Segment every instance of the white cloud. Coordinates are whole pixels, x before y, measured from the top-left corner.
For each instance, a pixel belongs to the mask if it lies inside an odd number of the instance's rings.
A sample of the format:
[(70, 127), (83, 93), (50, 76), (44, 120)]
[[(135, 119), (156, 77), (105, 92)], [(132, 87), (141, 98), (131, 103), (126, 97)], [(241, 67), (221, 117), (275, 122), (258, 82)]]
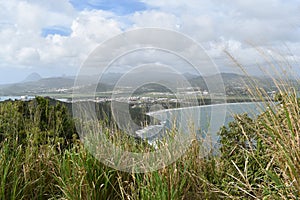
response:
[[(0, 21), (0, 44), (1, 42), (0, 56), (1, 62), (0, 67), (20, 67), (39, 70), (42, 67), (51, 68), (55, 71), (60, 71), (60, 68), (69, 69), (74, 72), (93, 49), (103, 41), (116, 34), (121, 33), (122, 24), (118, 21), (114, 19), (114, 14), (107, 12), (94, 10), (77, 12), (76, 16), (67, 2), (62, 2), (63, 7), (59, 9), (51, 4), (47, 3), (43, 4), (37, 1), (32, 2), (18, 1), (9, 1), (11, 2), (1, 4), (4, 11), (2, 14), (6, 16), (5, 21)], [(70, 36), (53, 35), (49, 35), (43, 38), (41, 34), (42, 29), (53, 25), (68, 27), (72, 30)]]
[(178, 30), (180, 26), (180, 20), (173, 14), (159, 11), (153, 10), (146, 10), (148, 11), (143, 11), (134, 13), (130, 18), (133, 23), (133, 27), (152, 27), (167, 28), (176, 30), (177, 29)]
[[(157, 0), (145, 0), (143, 1), (151, 6), (158, 7), (160, 11), (174, 14), (178, 18), (181, 20), (182, 27), (181, 31), (182, 31), (198, 39), (217, 39), (222, 36), (227, 39), (250, 40), (262, 42), (262, 41), (287, 40), (300, 40), (300, 33), (295, 34), (295, 29), (299, 28), (300, 22), (300, 1), (268, 0), (263, 1), (257, 0), (227, 0), (223, 1), (213, 0), (206, 0), (198, 1), (194, 0), (186, 1), (177, 1), (167, 0), (163, 1)], [(200, 32), (204, 32), (202, 37), (198, 36)]]
[(41, 60), (45, 63), (55, 65), (58, 67), (77, 69), (87, 57), (90, 52), (100, 44), (100, 43), (114, 35), (121, 33), (121, 29), (122, 25), (117, 21), (113, 19), (113, 15), (109, 13), (100, 11), (82, 11), (78, 16), (73, 22), (71, 28), (72, 32), (70, 36), (52, 35), (48, 35), (45, 39), (45, 45), (40, 47), (41, 55)]
[(19, 1), (15, 0), (7, 1), (0, 0), (1, 6), (1, 12), (0, 17), (1, 15), (0, 21), (16, 25), (19, 31), (35, 33), (40, 34), (41, 28), (58, 24), (64, 26), (68, 26), (72, 22), (75, 12), (71, 7), (66, 6), (68, 1), (66, 0), (59, 1), (57, 5), (61, 5), (60, 9), (54, 9), (55, 2), (51, 0), (51, 3), (43, 3), (39, 1)]
[[(39, 67), (43, 67), (44, 63), (39, 54), (43, 54), (42, 49), (49, 50), (46, 46), (48, 44), (45, 38), (41, 36), (42, 29), (48, 26), (56, 25), (67, 26), (72, 22), (72, 11), (70, 7), (64, 12), (57, 12), (50, 3), (41, 4), (41, 2), (35, 1), (17, 1), (14, 0), (10, 1), (0, 1), (1, 5), (0, 31), (0, 41), (1, 45), (0, 54), (1, 62), (0, 67), (18, 67), (22, 66), (26, 68)], [(61, 5), (65, 5), (67, 1), (61, 1)]]
[(85, 40), (88, 40), (99, 43), (106, 39), (107, 39), (112, 36), (121, 32), (121, 30), (122, 24), (114, 19), (114, 15), (112, 13), (101, 11), (95, 11), (91, 10), (93, 11), (85, 11), (81, 12), (77, 18), (73, 21), (72, 26), (72, 32), (71, 37), (78, 37)]
[(31, 64), (31, 63), (36, 64), (36, 62), (39, 62), (40, 58), (39, 52), (34, 48), (26, 47), (24, 48), (23, 48), (17, 52), (16, 57), (20, 63)]
[[(166, 28), (182, 32), (200, 42), (214, 44), (207, 46), (207, 50), (217, 59), (221, 54), (220, 49), (224, 48), (228, 49), (242, 59), (253, 63), (253, 59), (246, 59), (255, 54), (253, 48), (244, 46), (249, 42), (263, 48), (281, 43), (288, 45), (291, 52), (298, 60), (300, 49), (300, 2), (296, 0), (291, 1), (277, 0), (237, 0), (233, 1), (229, 0), (191, 0), (185, 1), (163, 0), (141, 0), (148, 5), (149, 9), (131, 14), (119, 16), (115, 13), (98, 10), (87, 10), (79, 11), (73, 8), (68, 0), (12, 0), (8, 1), (0, 0), (0, 67), (24, 67), (36, 69), (49, 68), (57, 71), (69, 69), (75, 71), (92, 50), (103, 41), (125, 30), (141, 27), (157, 27)], [(72, 33), (67, 36), (55, 35), (41, 36), (43, 28), (58, 26), (69, 28)], [(285, 58), (292, 59), (289, 53)]]

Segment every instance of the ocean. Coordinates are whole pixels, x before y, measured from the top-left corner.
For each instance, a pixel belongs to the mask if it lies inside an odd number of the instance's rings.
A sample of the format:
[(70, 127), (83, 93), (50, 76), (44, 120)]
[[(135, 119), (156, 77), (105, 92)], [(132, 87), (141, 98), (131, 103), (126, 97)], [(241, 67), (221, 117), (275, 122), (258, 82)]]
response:
[(197, 138), (205, 140), (208, 137), (210, 142), (216, 144), (218, 141), (218, 132), (222, 126), (227, 126), (230, 122), (234, 120), (234, 115), (247, 113), (249, 117), (254, 118), (258, 115), (265, 111), (267, 107), (266, 103), (262, 102), (250, 102), (246, 103), (230, 103), (222, 104), (208, 105), (193, 107), (172, 109), (166, 110), (162, 110), (154, 112), (146, 113), (150, 116), (155, 120), (159, 121), (161, 124), (149, 126), (136, 132), (139, 137), (148, 141), (153, 144), (154, 142), (163, 138), (166, 130), (170, 130), (173, 126), (182, 133), (186, 135), (191, 134), (191, 132), (197, 133)]
[(0, 96), (0, 103), (1, 101), (12, 100), (30, 100), (36, 98), (33, 96)]

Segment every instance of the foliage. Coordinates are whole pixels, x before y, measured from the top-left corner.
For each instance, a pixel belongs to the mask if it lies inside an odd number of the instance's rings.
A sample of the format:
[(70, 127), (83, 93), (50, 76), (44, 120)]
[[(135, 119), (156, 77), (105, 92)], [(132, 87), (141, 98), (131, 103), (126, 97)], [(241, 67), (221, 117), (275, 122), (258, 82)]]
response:
[[(271, 107), (255, 119), (245, 115), (236, 116), (235, 120), (220, 130), (220, 154), (203, 157), (201, 142), (195, 139), (185, 154), (175, 162), (163, 169), (152, 172), (136, 174), (121, 172), (106, 166), (93, 157), (83, 146), (79, 140), (74, 126), (74, 122), (66, 107), (60, 103), (54, 103), (46, 98), (38, 97), (33, 101), (27, 102), (17, 101), (0, 103), (0, 199), (221, 199), (297, 199), (300, 195), (300, 135), (299, 131), (300, 117), (300, 104), (294, 93), (290, 92), (282, 96), (281, 102), (277, 106)], [(149, 151), (154, 150), (145, 143), (135, 141), (120, 132), (104, 120), (102, 124), (110, 137), (113, 141), (118, 141), (131, 151)]]

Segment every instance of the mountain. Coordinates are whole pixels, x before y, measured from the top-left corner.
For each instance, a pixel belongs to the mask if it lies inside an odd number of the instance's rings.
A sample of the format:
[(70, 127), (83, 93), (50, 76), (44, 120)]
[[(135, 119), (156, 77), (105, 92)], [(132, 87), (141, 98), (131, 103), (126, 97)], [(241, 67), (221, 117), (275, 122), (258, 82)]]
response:
[(68, 87), (68, 88), (73, 86), (73, 80), (61, 78), (48, 78), (44, 79), (40, 79), (36, 81), (29, 81), (29, 78), (27, 82), (26, 79), (22, 82), (13, 84), (3, 85), (0, 89), (0, 94), (1, 96), (14, 95), (18, 96), (21, 95), (35, 95), (33, 94), (49, 91), (52, 89), (56, 89)]
[[(0, 85), (0, 96), (9, 96), (32, 95), (38, 94), (59, 93), (66, 93), (70, 94), (73, 90), (75, 79), (70, 77), (53, 77), (49, 78), (42, 78), (36, 81), (29, 81), (34, 79), (25, 79), (28, 80), (28, 81), (24, 81), (19, 83), (3, 85)], [(97, 88), (97, 91), (105, 91), (112, 88), (105, 84), (99, 83), (98, 85), (96, 81), (92, 80), (88, 80), (87, 76), (86, 79), (82, 80), (82, 87), (79, 89), (84, 92), (94, 90), (92, 89)], [(35, 75), (36, 79), (37, 78), (39, 77)], [(97, 85), (95, 86), (96, 83)]]
[[(219, 82), (219, 83), (223, 82), (226, 91), (239, 88), (240, 90), (259, 88), (263, 88), (265, 91), (276, 90), (276, 86), (274, 82), (271, 78), (255, 76), (249, 76), (232, 73), (220, 73), (222, 74), (206, 76), (204, 77), (200, 76), (192, 78), (189, 80), (192, 86), (201, 88), (207, 90), (207, 81), (210, 85), (210, 87), (221, 87), (216, 84), (216, 85), (212, 84), (215, 82)], [(217, 92), (217, 88), (213, 88), (216, 90)]]
[(183, 74), (184, 77), (189, 80), (197, 77), (197, 75), (195, 74), (189, 73), (187, 72)]
[[(208, 90), (207, 86), (209, 83), (211, 89), (216, 92), (222, 92), (222, 90), (219, 91), (220, 83), (224, 82), (225, 89), (227, 94), (236, 93), (242, 93), (248, 89), (253, 87), (262, 88), (266, 91), (272, 91), (277, 89), (272, 78), (262, 77), (251, 77), (238, 74), (228, 73), (222, 73), (218, 75), (202, 76), (198, 76), (186, 73), (182, 75), (185, 76), (193, 87), (199, 87), (203, 90)], [(62, 77), (42, 78), (38, 73), (32, 73), (23, 82), (19, 83), (4, 85), (0, 85), (0, 96), (17, 95), (15, 96), (24, 95), (47, 94), (59, 93), (72, 94), (74, 87), (74, 83), (77, 77)], [(92, 76), (81, 76), (77, 81), (79, 87), (75, 87), (76, 92), (80, 92), (84, 93), (96, 90), (98, 92), (111, 91), (123, 74), (119, 73), (107, 73), (101, 78), (100, 83), (98, 83), (99, 79), (96, 75)], [(121, 85), (132, 85), (133, 83), (142, 86), (146, 79), (153, 80), (153, 83), (159, 83), (164, 79), (164, 83), (168, 82), (172, 84), (177, 81), (178, 74), (160, 72), (159, 74), (153, 72), (153, 73), (148, 72), (147, 74), (140, 72), (142, 73), (135, 73), (127, 74), (126, 79)], [(153, 89), (162, 91), (162, 87), (153, 86)], [(299, 84), (294, 83), (295, 87), (299, 88)]]
[(36, 73), (32, 73), (26, 77), (22, 82), (23, 83), (29, 82), (33, 82), (41, 80), (43, 78), (39, 75), (41, 74)]

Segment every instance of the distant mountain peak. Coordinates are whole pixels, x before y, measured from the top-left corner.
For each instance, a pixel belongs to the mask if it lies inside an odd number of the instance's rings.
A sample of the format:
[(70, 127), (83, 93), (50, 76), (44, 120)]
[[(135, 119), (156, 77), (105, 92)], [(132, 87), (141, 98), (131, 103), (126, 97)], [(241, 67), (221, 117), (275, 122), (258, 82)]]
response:
[(33, 82), (41, 80), (42, 78), (39, 73), (33, 72), (35, 73), (32, 73), (25, 78), (22, 82), (24, 83), (25, 82)]

